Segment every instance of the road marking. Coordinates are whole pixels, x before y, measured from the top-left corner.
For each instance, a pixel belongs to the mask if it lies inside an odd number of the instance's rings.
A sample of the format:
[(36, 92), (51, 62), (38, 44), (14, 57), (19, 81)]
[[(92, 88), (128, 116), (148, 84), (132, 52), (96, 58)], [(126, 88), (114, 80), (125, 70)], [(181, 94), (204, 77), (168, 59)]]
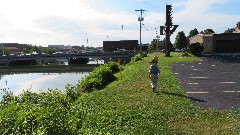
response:
[(237, 82), (219, 82), (217, 83), (229, 84), (235, 84)]
[(210, 92), (185, 92), (188, 94), (208, 94)]
[(200, 69), (192, 69), (196, 71)]
[(240, 91), (222, 91), (225, 93), (240, 93)]
[(191, 77), (189, 78), (200, 79), (206, 79), (210, 77)]
[(186, 83), (192, 85), (196, 85), (200, 83)]
[(173, 73), (177, 75), (178, 74), (180, 73)]

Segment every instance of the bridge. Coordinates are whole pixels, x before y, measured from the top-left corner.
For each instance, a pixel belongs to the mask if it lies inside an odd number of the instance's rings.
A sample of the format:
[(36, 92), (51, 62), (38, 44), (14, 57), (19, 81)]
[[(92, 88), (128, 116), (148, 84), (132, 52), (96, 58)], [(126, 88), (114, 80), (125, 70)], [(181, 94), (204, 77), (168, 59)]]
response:
[(8, 63), (10, 61), (15, 61), (22, 60), (20, 61), (29, 60), (45, 60), (68, 59), (68, 60), (73, 59), (90, 58), (96, 59), (95, 58), (104, 60), (109, 59), (119, 59), (117, 58), (124, 59), (129, 59), (134, 56), (137, 52), (109, 52), (105, 53), (107, 52), (103, 53), (89, 53), (71, 54), (51, 54), (45, 55), (47, 54), (39, 55), (30, 55), (12, 56), (0, 56), (0, 62), (4, 63)]

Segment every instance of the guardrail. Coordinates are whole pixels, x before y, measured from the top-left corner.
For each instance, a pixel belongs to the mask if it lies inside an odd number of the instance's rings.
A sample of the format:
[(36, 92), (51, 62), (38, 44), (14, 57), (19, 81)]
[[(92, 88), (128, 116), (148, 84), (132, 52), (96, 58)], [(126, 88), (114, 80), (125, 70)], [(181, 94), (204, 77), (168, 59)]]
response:
[(72, 54), (59, 54), (45, 55), (47, 54), (41, 55), (30, 55), (12, 56), (0, 56), (0, 61), (20, 60), (35, 60), (58, 59), (62, 59), (79, 58), (97, 58), (101, 59), (112, 58), (128, 58), (133, 56), (137, 53), (135, 52), (113, 52), (115, 53), (110, 52), (112, 53), (90, 53)]

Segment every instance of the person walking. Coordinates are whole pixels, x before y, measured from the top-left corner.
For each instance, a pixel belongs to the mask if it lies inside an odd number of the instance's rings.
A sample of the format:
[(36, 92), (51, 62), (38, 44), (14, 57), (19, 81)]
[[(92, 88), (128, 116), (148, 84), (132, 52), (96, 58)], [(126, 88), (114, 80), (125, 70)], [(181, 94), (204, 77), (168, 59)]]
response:
[(157, 85), (158, 79), (160, 75), (160, 70), (158, 66), (157, 65), (157, 61), (155, 60), (151, 60), (150, 62), (151, 64), (149, 68), (149, 76), (151, 84), (152, 90), (154, 92), (156, 92)]

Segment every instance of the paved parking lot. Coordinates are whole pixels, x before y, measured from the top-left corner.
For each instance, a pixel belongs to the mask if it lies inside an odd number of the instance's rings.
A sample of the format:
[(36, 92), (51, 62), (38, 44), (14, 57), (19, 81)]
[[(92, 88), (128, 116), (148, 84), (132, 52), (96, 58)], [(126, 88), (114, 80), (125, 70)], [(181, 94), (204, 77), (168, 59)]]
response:
[(171, 66), (173, 73), (176, 77), (178, 81), (188, 97), (192, 100), (194, 104), (203, 108), (218, 109), (240, 109), (240, 55), (237, 54), (233, 55), (223, 54), (221, 55), (208, 55), (201, 57), (202, 61), (193, 62), (189, 63), (180, 63), (172, 64)]

